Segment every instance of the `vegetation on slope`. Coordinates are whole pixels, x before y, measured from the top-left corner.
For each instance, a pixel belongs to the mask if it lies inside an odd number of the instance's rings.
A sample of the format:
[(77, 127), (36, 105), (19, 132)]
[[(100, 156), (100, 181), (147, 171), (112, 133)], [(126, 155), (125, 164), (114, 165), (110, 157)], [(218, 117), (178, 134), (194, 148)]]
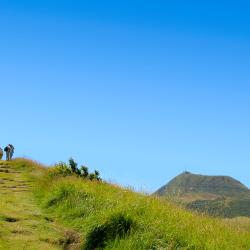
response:
[[(35, 184), (33, 190), (38, 204), (43, 208), (43, 212), (51, 223), (61, 224), (70, 231), (77, 232), (81, 237), (77, 240), (81, 243), (77, 249), (172, 249), (210, 249), (214, 250), (219, 249), (249, 249), (250, 245), (250, 232), (245, 228), (234, 228), (234, 224), (194, 214), (181, 209), (170, 203), (155, 197), (149, 197), (145, 195), (136, 193), (130, 190), (126, 189), (97, 180), (92, 180), (75, 175), (59, 176), (55, 174), (50, 174), (55, 170), (38, 168), (37, 164), (23, 159), (19, 159), (10, 163), (17, 168), (27, 173), (27, 178)], [(74, 242), (74, 233), (71, 240), (69, 236), (67, 242)]]
[[(77, 240), (73, 242), (72, 241), (73, 236), (76, 240), (79, 235), (72, 230), (68, 230), (57, 223), (42, 212), (40, 207), (37, 204), (32, 191), (33, 190), (33, 186), (37, 184), (30, 174), (32, 170), (34, 175), (41, 174), (44, 170), (44, 168), (40, 168), (38, 165), (26, 160), (10, 162), (0, 161), (0, 195), (1, 199), (0, 206), (0, 249), (5, 250), (21, 250), (25, 249), (34, 250), (41, 249), (46, 250), (60, 249), (72, 247), (77, 247), (74, 249), (80, 249)], [(27, 167), (35, 165), (34, 168)]]
[[(153, 249), (249, 249), (250, 245), (250, 236), (249, 232), (242, 230), (237, 230), (219, 220), (193, 214), (183, 210), (167, 202), (154, 197), (150, 197), (100, 181), (93, 181), (75, 176), (60, 177), (49, 174), (51, 170), (43, 172), (42, 176), (36, 177), (38, 185), (34, 192), (38, 201), (49, 216), (80, 233), (82, 240), (82, 249)], [(21, 164), (26, 164), (25, 161)]]

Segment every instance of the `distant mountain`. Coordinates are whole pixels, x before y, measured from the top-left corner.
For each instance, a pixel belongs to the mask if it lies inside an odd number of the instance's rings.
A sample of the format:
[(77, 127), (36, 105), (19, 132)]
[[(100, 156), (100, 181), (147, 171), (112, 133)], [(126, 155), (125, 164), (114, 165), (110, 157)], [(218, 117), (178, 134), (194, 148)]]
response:
[(168, 183), (157, 190), (154, 194), (157, 195), (167, 197), (177, 202), (182, 204), (188, 208), (207, 213), (211, 215), (226, 217), (246, 216), (250, 217), (250, 191), (247, 187), (237, 180), (231, 177), (225, 176), (209, 176), (193, 174), (186, 171), (177, 176)]

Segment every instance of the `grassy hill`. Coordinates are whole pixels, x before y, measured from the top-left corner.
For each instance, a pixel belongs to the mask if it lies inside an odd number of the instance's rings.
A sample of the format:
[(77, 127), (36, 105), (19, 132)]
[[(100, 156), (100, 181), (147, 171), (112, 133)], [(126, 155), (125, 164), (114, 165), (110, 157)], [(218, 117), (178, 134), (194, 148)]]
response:
[(8, 162), (0, 161), (0, 195), (1, 199), (0, 206), (0, 249), (3, 250), (40, 249), (44, 250), (63, 249), (67, 246), (78, 247), (77, 244), (72, 244), (68, 241), (69, 235), (78, 235), (77, 233), (64, 227), (47, 216), (38, 205), (33, 193), (34, 189), (38, 187), (34, 175), (39, 174), (45, 170), (37, 165), (35, 165), (31, 170), (30, 166), (31, 162), (26, 160), (19, 160), (12, 162)]
[(240, 182), (228, 176), (210, 176), (198, 175), (187, 172), (184, 172), (173, 179), (154, 193), (158, 195), (167, 197), (183, 204), (188, 208), (207, 213), (211, 215), (221, 216), (225, 217), (250, 216), (250, 190)]
[(250, 234), (248, 222), (227, 221), (219, 219), (211, 218), (186, 211), (165, 200), (137, 193), (105, 182), (85, 180), (74, 175), (65, 177), (52, 174), (53, 170), (47, 169), (34, 162), (23, 159), (18, 159), (8, 164), (1, 162), (0, 180), (2, 181), (1, 190), (1, 196), (5, 195), (1, 206), (0, 249), (138, 249), (209, 249), (213, 250), (220, 249), (250, 249)]

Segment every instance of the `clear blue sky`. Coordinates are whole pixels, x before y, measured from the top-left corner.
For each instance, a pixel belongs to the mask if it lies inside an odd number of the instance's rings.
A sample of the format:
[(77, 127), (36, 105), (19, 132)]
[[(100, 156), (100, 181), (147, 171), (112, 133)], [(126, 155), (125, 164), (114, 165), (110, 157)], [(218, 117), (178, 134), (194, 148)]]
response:
[(103, 177), (121, 184), (134, 187), (138, 190), (153, 191), (187, 168), (190, 172), (214, 175), (231, 175), (250, 187), (250, 178), (250, 5), (245, 1), (148, 1), (144, 0), (112, 1), (81, 1), (67, 0), (20, 1), (2, 0), (0, 4), (0, 58), (1, 120), (0, 143), (2, 147), (9, 142), (16, 146), (16, 156), (26, 156), (47, 164), (51, 164), (61, 160), (65, 161), (71, 156), (91, 169), (99, 169)]

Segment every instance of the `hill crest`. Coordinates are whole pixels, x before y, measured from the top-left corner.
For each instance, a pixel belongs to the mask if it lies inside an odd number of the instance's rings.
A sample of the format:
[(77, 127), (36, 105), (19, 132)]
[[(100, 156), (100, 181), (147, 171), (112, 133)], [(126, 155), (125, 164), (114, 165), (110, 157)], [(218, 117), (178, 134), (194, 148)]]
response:
[(178, 203), (182, 204), (188, 208), (212, 215), (225, 217), (250, 216), (250, 190), (243, 184), (237, 180), (229, 176), (211, 176), (195, 174), (185, 171), (174, 178), (155, 192), (155, 195), (166, 197)]
[(250, 190), (243, 184), (239, 181), (229, 176), (225, 176), (215, 175), (211, 176), (207, 175), (195, 174), (185, 171), (174, 178), (169, 182), (156, 191), (155, 194), (162, 195), (168, 194), (171, 195), (181, 195), (187, 193), (199, 192), (206, 193), (212, 193), (218, 195), (231, 196), (237, 195), (240, 193), (246, 193)]

